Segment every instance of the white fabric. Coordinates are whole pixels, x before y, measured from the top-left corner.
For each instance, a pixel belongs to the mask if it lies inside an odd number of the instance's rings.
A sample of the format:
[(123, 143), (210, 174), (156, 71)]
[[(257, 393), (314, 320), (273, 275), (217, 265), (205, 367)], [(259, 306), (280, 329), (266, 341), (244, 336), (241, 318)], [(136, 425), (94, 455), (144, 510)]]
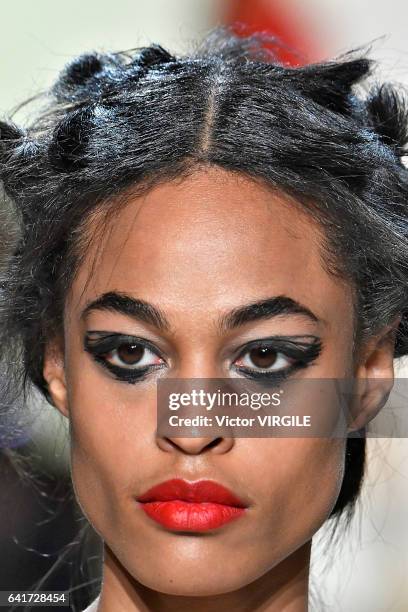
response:
[(99, 601), (99, 597), (93, 601), (83, 612), (97, 612), (98, 603)]

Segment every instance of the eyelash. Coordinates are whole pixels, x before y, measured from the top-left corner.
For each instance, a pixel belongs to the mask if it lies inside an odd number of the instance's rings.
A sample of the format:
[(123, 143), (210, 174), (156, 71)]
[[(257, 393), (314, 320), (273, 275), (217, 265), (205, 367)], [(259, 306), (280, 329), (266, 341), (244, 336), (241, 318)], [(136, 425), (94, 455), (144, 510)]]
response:
[(306, 368), (316, 361), (322, 350), (322, 341), (313, 335), (311, 342), (302, 342), (299, 337), (290, 337), (277, 336), (273, 337), (251, 342), (245, 346), (238, 356), (240, 360), (244, 355), (249, 354), (252, 350), (262, 348), (270, 348), (276, 355), (276, 360), (281, 356), (287, 360), (294, 360), (289, 366), (283, 367), (275, 371), (261, 368), (257, 370), (243, 366), (234, 366), (235, 370), (247, 378), (260, 381), (274, 385), (282, 382), (295, 372)]
[(142, 367), (127, 368), (111, 363), (107, 359), (110, 353), (113, 353), (123, 346), (138, 346), (148, 350), (162, 359), (164, 359), (158, 350), (154, 345), (142, 338), (120, 334), (114, 334), (99, 332), (88, 332), (85, 337), (84, 344), (85, 351), (91, 354), (95, 361), (103, 366), (115, 376), (118, 380), (132, 384), (145, 379), (146, 375), (154, 370), (158, 370), (163, 368), (166, 364), (155, 364)]
[[(322, 341), (316, 336), (307, 336), (313, 340), (306, 342), (302, 341), (306, 336), (297, 337), (276, 336), (250, 342), (241, 347), (235, 359), (234, 363), (255, 349), (266, 348), (272, 349), (276, 354), (276, 359), (282, 356), (287, 360), (294, 360), (290, 365), (274, 371), (260, 368), (256, 369), (245, 366), (233, 365), (234, 370), (246, 378), (264, 381), (265, 383), (278, 384), (283, 381), (296, 371), (306, 368), (316, 360), (322, 351)], [(143, 338), (114, 333), (88, 332), (84, 340), (84, 350), (90, 354), (95, 361), (107, 369), (116, 379), (130, 384), (134, 384), (145, 379), (151, 372), (162, 369), (166, 366), (166, 363), (151, 364), (146, 366), (125, 367), (109, 362), (108, 358), (110, 354), (114, 354), (114, 358), (118, 358), (117, 352), (119, 348), (128, 346), (141, 347), (164, 361), (162, 354), (153, 344)]]

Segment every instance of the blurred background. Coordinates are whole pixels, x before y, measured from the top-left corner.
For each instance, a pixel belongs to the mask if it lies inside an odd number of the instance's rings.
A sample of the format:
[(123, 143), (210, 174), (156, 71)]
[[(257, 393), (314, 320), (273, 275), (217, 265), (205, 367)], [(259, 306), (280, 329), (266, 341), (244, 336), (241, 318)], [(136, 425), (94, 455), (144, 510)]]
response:
[[(212, 28), (222, 24), (245, 24), (249, 30), (270, 32), (282, 42), (281, 60), (291, 64), (301, 64), (335, 56), (358, 47), (372, 44), (371, 56), (378, 59), (380, 77), (408, 84), (408, 37), (406, 31), (408, 4), (402, 0), (207, 0), (71, 0), (65, 3), (48, 0), (4, 0), (1, 5), (0, 66), (0, 115), (7, 116), (19, 103), (47, 87), (70, 58), (86, 50), (124, 50), (156, 41), (174, 52), (186, 50)], [(408, 607), (408, 527), (406, 519), (408, 504), (408, 441), (404, 439), (369, 439), (368, 473), (355, 516), (347, 530), (338, 529), (335, 539), (328, 525), (321, 529), (314, 543), (311, 586), (313, 609), (337, 612), (406, 612)], [(80, 545), (72, 542), (83, 521), (70, 495), (68, 447), (65, 423), (41, 402), (32, 398), (33, 420), (27, 435), (17, 444), (23, 472), (25, 456), (29, 455), (29, 466), (36, 476), (34, 482), (16, 478), (7, 449), (2, 452), (0, 464), (0, 590), (19, 589), (27, 590), (54, 566), (54, 570), (41, 589), (67, 589), (71, 582), (76, 585), (79, 609), (93, 596), (73, 572)], [(85, 556), (90, 565), (92, 585), (98, 587), (98, 541), (90, 534)], [(397, 376), (407, 376), (408, 367), (397, 363)]]

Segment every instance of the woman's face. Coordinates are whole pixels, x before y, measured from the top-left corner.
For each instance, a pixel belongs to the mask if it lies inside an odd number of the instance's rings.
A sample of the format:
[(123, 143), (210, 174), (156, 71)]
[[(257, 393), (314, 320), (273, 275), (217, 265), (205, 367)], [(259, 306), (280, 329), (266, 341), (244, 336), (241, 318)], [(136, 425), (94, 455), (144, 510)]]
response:
[[(352, 362), (353, 310), (350, 286), (326, 273), (321, 260), (321, 234), (314, 223), (282, 195), (276, 194), (248, 179), (215, 169), (198, 172), (185, 180), (158, 185), (147, 194), (130, 199), (105, 232), (103, 240), (95, 240), (79, 270), (66, 304), (64, 363), (47, 356), (45, 371), (56, 405), (69, 417), (72, 446), (72, 476), (79, 504), (114, 556), (132, 577), (148, 587), (165, 593), (204, 595), (232, 591), (259, 578), (306, 544), (333, 509), (343, 477), (345, 440), (314, 438), (273, 438), (161, 437), (156, 435), (156, 386), (159, 378), (226, 378), (239, 375), (239, 366), (257, 371), (290, 365), (294, 361), (270, 348), (256, 350), (256, 341), (277, 336), (289, 336), (295, 342), (322, 343), (321, 352), (301, 371), (302, 378), (341, 378), (349, 375)], [(239, 518), (207, 531), (170, 528), (150, 517), (137, 499), (153, 486), (176, 477), (188, 481), (213, 480), (228, 488), (245, 503)], [(282, 313), (237, 318), (233, 327), (220, 325), (233, 310), (284, 295), (303, 307)], [(105, 299), (108, 293), (121, 294), (129, 299)], [(148, 368), (139, 380), (135, 380), (135, 369)], [(140, 307), (140, 299), (151, 308)]]

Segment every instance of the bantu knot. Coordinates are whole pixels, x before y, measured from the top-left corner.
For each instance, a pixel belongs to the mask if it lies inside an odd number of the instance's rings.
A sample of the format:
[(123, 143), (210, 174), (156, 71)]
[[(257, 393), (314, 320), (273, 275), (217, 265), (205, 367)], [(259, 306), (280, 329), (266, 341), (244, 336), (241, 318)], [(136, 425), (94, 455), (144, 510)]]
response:
[(123, 60), (119, 54), (115, 55), (102, 55), (95, 53), (88, 53), (80, 56), (75, 59), (61, 72), (57, 81), (52, 89), (53, 95), (60, 101), (79, 102), (89, 98), (97, 99), (105, 90), (109, 81), (113, 76), (115, 71), (122, 66)]
[(19, 144), (24, 140), (25, 136), (25, 132), (15, 125), (11, 123), (0, 121), (0, 161), (6, 161)]
[(348, 114), (352, 109), (351, 100), (352, 87), (365, 77), (367, 76), (371, 68), (372, 62), (367, 59), (357, 59), (336, 63), (330, 63), (319, 65), (310, 65), (300, 69), (297, 69), (304, 73), (303, 91), (317, 103), (336, 112), (343, 114)]
[(52, 90), (53, 95), (61, 102), (82, 103), (86, 100), (98, 101), (105, 95), (117, 89), (118, 83), (127, 76), (128, 70), (131, 78), (143, 76), (149, 68), (174, 61), (174, 57), (159, 45), (154, 45), (141, 49), (131, 61), (127, 53), (100, 54), (96, 53), (90, 53), (84, 54), (73, 60), (61, 73)]
[(140, 53), (132, 62), (133, 65), (139, 66), (143, 68), (150, 68), (154, 66), (171, 62), (175, 60), (174, 56), (173, 56), (167, 51), (159, 45), (152, 45), (149, 47), (143, 48)]
[(383, 84), (382, 86), (374, 88), (370, 93), (367, 103), (367, 111), (373, 127), (383, 143), (393, 149), (396, 155), (404, 155), (406, 145), (408, 141), (408, 107), (407, 100), (389, 84)]
[(58, 170), (69, 172), (83, 168), (86, 164), (84, 157), (89, 137), (93, 115), (93, 107), (87, 107), (71, 111), (55, 128), (51, 142), (48, 149), (49, 160), (52, 166)]
[(103, 65), (100, 57), (96, 54), (83, 54), (74, 60), (69, 64), (61, 75), (60, 79), (64, 81), (66, 85), (75, 87), (84, 85), (89, 78), (102, 71)]
[(18, 127), (14, 124), (0, 121), (0, 141), (13, 141), (21, 139), (25, 136), (25, 132)]

